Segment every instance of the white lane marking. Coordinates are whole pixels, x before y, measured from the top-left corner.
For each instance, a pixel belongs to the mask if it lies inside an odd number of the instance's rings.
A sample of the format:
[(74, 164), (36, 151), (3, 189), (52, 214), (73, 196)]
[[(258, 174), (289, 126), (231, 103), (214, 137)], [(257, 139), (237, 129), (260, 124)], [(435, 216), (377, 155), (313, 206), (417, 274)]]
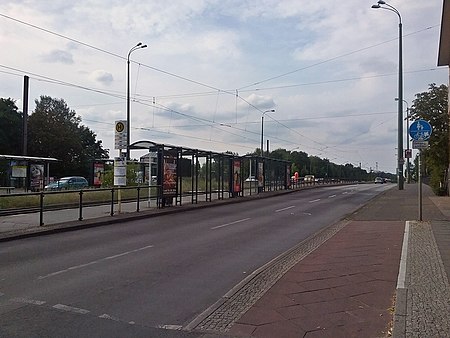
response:
[(319, 201), (322, 199), (317, 199), (309, 201), (309, 203), (314, 203)]
[(37, 305), (42, 305), (46, 303), (45, 301), (36, 300), (24, 298), (13, 298), (9, 300), (17, 303), (21, 303)]
[(160, 325), (156, 326), (157, 328), (169, 330), (181, 330), (182, 328), (182, 326), (180, 325)]
[(337, 196), (338, 195), (331, 195), (327, 198), (333, 198)]
[(343, 195), (350, 193), (346, 191), (341, 194), (345, 194)]
[(107, 314), (103, 314), (99, 316), (99, 318), (111, 320), (116, 321), (121, 321), (118, 318), (111, 316)]
[(61, 304), (57, 304), (53, 306), (53, 308), (64, 311), (69, 312), (71, 312), (81, 314), (86, 314), (90, 312), (91, 311), (87, 310), (70, 306), (65, 305)]
[(308, 212), (303, 212), (304, 216), (305, 215), (311, 216), (313, 214)]
[(296, 207), (294, 206), (288, 206), (290, 207), (286, 207), (281, 209), (275, 210), (275, 212), (279, 212), (287, 210), (294, 208)]
[(231, 225), (237, 224), (243, 222), (248, 221), (246, 220), (250, 220), (250, 218), (246, 218), (244, 219), (243, 219), (232, 222), (225, 224), (224, 224), (217, 226), (211, 228), (211, 230), (213, 230), (217, 229)]
[(87, 263), (74, 266), (58, 271), (42, 276), (39, 276), (38, 279), (43, 279), (54, 276), (71, 271), (72, 270), (78, 269), (92, 265), (108, 260), (124, 256), (133, 253), (148, 249), (153, 247), (153, 245), (149, 245), (144, 247), (133, 250), (118, 254), (110, 256), (93, 261)]
[(405, 226), (403, 241), (402, 248), (400, 263), (398, 276), (397, 285), (397, 289), (401, 289), (405, 288), (406, 270), (407, 259), (408, 247), (409, 236), (410, 226), (410, 221), (406, 221)]

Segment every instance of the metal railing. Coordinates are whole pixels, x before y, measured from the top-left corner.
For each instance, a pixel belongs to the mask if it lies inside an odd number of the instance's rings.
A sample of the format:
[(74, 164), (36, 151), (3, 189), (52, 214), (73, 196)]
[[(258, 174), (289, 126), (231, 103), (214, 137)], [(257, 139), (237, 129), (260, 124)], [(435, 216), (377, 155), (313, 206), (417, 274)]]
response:
[[(93, 218), (106, 215), (113, 216), (125, 212), (139, 212), (144, 208), (148, 210), (173, 206), (173, 196), (164, 196), (160, 185), (141, 186), (102, 188), (93, 189), (73, 190), (13, 193), (5, 195), (0, 195), (0, 216), (20, 215), (33, 213), (38, 214), (40, 227), (44, 225), (44, 217), (46, 212), (63, 210), (77, 212), (76, 216), (71, 214), (71, 220), (83, 221), (87, 209)], [(207, 194), (205, 191), (185, 192), (181, 194), (178, 205), (185, 204), (196, 204), (200, 201), (210, 202), (216, 199), (232, 198), (250, 196), (264, 192), (283, 190), (287, 189), (283, 181), (267, 181), (263, 190), (258, 186), (258, 182), (245, 182), (241, 192), (237, 195), (227, 191), (212, 191)], [(289, 189), (294, 190), (317, 186), (355, 183), (350, 181), (338, 180), (332, 180), (313, 182), (296, 181), (292, 180)], [(69, 216), (67, 212), (64, 223)], [(146, 202), (146, 207), (141, 205)]]

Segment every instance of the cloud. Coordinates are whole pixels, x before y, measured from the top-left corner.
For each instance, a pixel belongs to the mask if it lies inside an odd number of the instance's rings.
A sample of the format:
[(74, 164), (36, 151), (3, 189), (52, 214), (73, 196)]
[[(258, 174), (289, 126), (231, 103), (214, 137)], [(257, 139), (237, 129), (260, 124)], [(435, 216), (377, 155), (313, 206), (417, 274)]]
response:
[(262, 110), (269, 109), (273, 109), (276, 105), (272, 97), (270, 96), (264, 96), (255, 94), (251, 94), (246, 98), (245, 99), (246, 102), (241, 102), (242, 105), (248, 106), (248, 102), (250, 104), (258, 109)]
[(54, 50), (50, 52), (50, 53), (42, 55), (41, 58), (43, 62), (52, 63), (58, 63), (67, 64), (69, 65), (74, 63), (73, 56), (72, 54), (66, 51), (62, 50)]
[(100, 83), (104, 85), (109, 86), (113, 83), (114, 79), (112, 74), (104, 70), (94, 70), (89, 76), (90, 79), (96, 82)]

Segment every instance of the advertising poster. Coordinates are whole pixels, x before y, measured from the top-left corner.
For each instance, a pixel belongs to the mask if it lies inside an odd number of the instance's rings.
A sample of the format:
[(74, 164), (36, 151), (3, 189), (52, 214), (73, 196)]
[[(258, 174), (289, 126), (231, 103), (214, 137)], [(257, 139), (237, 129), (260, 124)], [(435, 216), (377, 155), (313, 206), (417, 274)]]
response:
[(25, 165), (20, 165), (12, 164), (11, 169), (12, 167), (12, 172), (11, 176), (15, 178), (26, 178), (27, 176), (27, 166)]
[(30, 186), (33, 191), (42, 190), (44, 186), (44, 165), (40, 164), (30, 164)]
[(264, 163), (262, 162), (258, 162), (258, 178), (257, 176), (258, 182), (258, 187), (263, 187), (264, 185)]
[(164, 156), (163, 165), (163, 195), (176, 195), (177, 171), (177, 158), (169, 154)]
[(233, 160), (233, 192), (240, 192), (241, 190), (241, 172), (240, 174), (241, 168), (241, 164), (240, 160)]
[(104, 172), (104, 163), (94, 163), (94, 173), (93, 178), (94, 176), (93, 185), (99, 188), (102, 184)]

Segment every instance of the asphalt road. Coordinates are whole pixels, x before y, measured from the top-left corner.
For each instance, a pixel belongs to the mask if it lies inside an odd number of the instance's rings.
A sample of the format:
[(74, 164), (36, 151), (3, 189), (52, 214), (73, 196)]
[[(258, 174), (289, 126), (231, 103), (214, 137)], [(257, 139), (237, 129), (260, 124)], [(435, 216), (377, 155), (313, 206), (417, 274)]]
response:
[(171, 336), (199, 336), (198, 334), (177, 331), (192, 320), (250, 273), (324, 227), (336, 222), (391, 186), (369, 184), (320, 188), (237, 204), (225, 205), (119, 224), (0, 243), (0, 336), (17, 337), (57, 337), (98, 336), (102, 337)]

